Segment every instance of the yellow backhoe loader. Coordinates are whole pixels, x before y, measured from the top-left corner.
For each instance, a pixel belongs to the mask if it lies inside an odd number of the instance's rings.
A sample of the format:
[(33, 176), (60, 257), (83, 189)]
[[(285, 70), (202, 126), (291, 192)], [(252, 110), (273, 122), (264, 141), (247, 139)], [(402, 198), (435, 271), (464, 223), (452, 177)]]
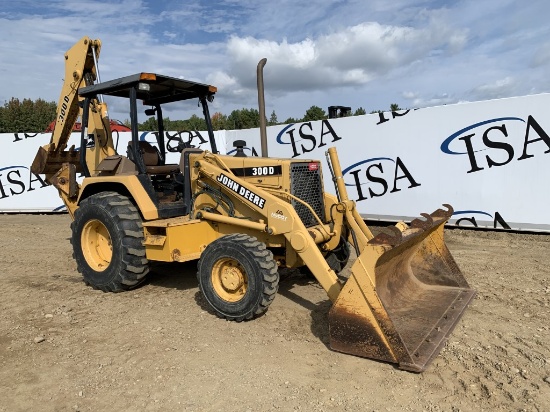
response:
[[(198, 281), (200, 290), (217, 315), (228, 320), (242, 321), (254, 318), (267, 310), (278, 290), (279, 268), (307, 267), (325, 290), (333, 305), (329, 314), (330, 345), (333, 350), (394, 363), (404, 370), (422, 372), (439, 352), (474, 295), (446, 247), (443, 237), (444, 225), (453, 212), (450, 205), (414, 220), (408, 225), (401, 223), (374, 237), (347, 194), (335, 147), (327, 150), (328, 163), (336, 185), (337, 196), (324, 192), (321, 165), (319, 160), (268, 158), (264, 127), (262, 127), (262, 157), (245, 157), (239, 141), (236, 157), (218, 154), (208, 108), (217, 90), (213, 86), (151, 73), (140, 73), (102, 83), (98, 81), (97, 63), (101, 42), (84, 37), (65, 54), (66, 73), (57, 114), (56, 126), (49, 144), (40, 148), (32, 165), (32, 172), (44, 175), (58, 190), (72, 218), (72, 244), (78, 269), (86, 283), (99, 290), (117, 292), (136, 287), (147, 278), (149, 261), (182, 262), (198, 259)], [(202, 106), (211, 150), (198, 150), (185, 141), (165, 141), (162, 108), (171, 103), (189, 100)], [(128, 99), (132, 136), (125, 155), (116, 152), (110, 132), (106, 106), (101, 99), (102, 95)], [(155, 114), (158, 125), (156, 145), (140, 140), (138, 132), (138, 100), (143, 101), (148, 115)], [(80, 147), (66, 149), (70, 131), (80, 113), (82, 126)], [(350, 243), (357, 255), (347, 282), (336, 276), (348, 260)], [(179, 164), (166, 164), (166, 150), (181, 152)], [(77, 180), (77, 174), (84, 175), (81, 184)], [(262, 86), (258, 94), (264, 102)]]

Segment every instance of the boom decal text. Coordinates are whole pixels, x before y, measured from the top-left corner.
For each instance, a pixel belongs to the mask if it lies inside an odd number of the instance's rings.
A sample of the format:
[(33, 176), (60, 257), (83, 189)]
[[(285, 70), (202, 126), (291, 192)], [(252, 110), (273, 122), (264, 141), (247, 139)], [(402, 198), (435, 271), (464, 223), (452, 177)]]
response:
[(223, 174), (221, 174), (217, 177), (217, 181), (237, 194), (261, 209), (263, 209), (265, 204), (265, 199), (254, 193), (241, 185), (230, 178)]

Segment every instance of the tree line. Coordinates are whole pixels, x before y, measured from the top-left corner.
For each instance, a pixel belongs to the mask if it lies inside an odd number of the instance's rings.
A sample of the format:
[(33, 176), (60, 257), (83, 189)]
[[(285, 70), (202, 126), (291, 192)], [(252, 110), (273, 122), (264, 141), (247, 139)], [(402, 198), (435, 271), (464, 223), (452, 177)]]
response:
[[(54, 101), (48, 102), (40, 98), (36, 100), (11, 98), (0, 107), (0, 133), (38, 132), (44, 131), (55, 118), (57, 105)], [(216, 111), (211, 117), (212, 125), (214, 130), (233, 130), (255, 128), (260, 126), (260, 118), (258, 109), (234, 109), (228, 116)], [(267, 120), (267, 126), (320, 120), (327, 119), (329, 115), (321, 108), (314, 105), (307, 110), (302, 118), (289, 118), (284, 121), (279, 121), (274, 109)], [(172, 120), (168, 117), (164, 118), (164, 129), (172, 131), (191, 130), (206, 130), (206, 123), (204, 119), (194, 114), (188, 120)], [(143, 131), (158, 130), (156, 118), (150, 117), (139, 125), (138, 130)], [(367, 113), (361, 106), (352, 113), (348, 114), (352, 116), (363, 115)], [(389, 110), (400, 110), (397, 104), (392, 104)], [(123, 123), (130, 127), (130, 122), (127, 118)]]
[[(228, 115), (217, 112), (211, 115), (212, 126), (214, 130), (234, 130), (256, 128), (260, 126), (260, 115), (257, 109), (250, 109), (245, 108), (234, 110)], [(273, 110), (270, 116), (266, 120), (267, 125), (271, 126), (279, 124), (286, 124), (303, 122), (327, 119), (328, 117), (325, 111), (321, 108), (317, 106), (311, 106), (302, 118), (289, 118), (284, 121), (279, 121), (275, 111)], [(165, 130), (206, 130), (206, 123), (204, 119), (193, 114), (188, 120), (172, 120), (168, 117), (163, 119)], [(143, 131), (158, 130), (156, 118), (150, 117), (144, 122), (139, 124), (139, 130)], [(352, 115), (358, 115), (367, 114), (363, 108), (358, 108)], [(129, 121), (124, 121), (125, 125), (129, 126)]]
[(57, 105), (55, 102), (48, 102), (40, 98), (34, 101), (30, 99), (24, 99), (21, 101), (16, 98), (11, 98), (9, 101), (5, 102), (4, 106), (0, 108), (0, 133), (37, 132), (44, 131), (55, 118)]

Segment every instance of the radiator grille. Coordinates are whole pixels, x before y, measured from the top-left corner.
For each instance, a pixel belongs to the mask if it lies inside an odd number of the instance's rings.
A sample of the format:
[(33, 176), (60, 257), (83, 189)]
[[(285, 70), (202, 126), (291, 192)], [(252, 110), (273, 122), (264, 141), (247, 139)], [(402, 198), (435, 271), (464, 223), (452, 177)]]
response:
[[(324, 205), (323, 194), (323, 189), (320, 171), (320, 167), (315, 170), (310, 170), (309, 163), (292, 163), (290, 171), (291, 183), (291, 194), (308, 203), (319, 217), (324, 224), (325, 220)], [(305, 226), (310, 227), (318, 224), (318, 222), (308, 208), (294, 200), (290, 201)]]

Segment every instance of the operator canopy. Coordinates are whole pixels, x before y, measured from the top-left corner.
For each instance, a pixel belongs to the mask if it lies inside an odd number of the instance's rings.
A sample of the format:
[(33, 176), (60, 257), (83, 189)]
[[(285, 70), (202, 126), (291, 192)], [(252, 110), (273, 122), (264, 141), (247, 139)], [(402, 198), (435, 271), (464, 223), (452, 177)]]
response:
[(85, 87), (79, 89), (79, 95), (83, 97), (92, 97), (99, 94), (119, 97), (130, 98), (130, 92), (132, 89), (136, 90), (136, 98), (143, 100), (144, 105), (158, 105), (183, 100), (205, 97), (211, 102), (218, 88), (213, 86), (182, 79), (151, 73), (138, 73), (133, 75), (128, 76)]

